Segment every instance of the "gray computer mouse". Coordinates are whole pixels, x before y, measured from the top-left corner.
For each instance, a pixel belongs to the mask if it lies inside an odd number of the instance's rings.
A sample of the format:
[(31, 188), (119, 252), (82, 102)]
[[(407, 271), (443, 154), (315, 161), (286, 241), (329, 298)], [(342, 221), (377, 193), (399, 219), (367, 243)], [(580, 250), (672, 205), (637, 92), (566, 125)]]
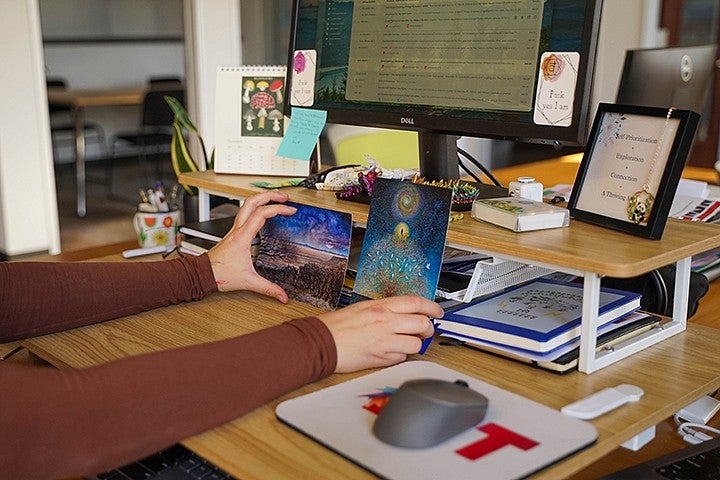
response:
[(388, 402), (379, 413), (373, 427), (373, 433), (380, 440), (391, 445), (410, 448), (422, 448), (434, 446), (478, 424), (484, 418), (488, 405), (488, 399), (478, 392), (469, 388), (466, 382), (460, 380), (453, 382), (435, 379), (417, 379), (405, 382), (394, 392)]

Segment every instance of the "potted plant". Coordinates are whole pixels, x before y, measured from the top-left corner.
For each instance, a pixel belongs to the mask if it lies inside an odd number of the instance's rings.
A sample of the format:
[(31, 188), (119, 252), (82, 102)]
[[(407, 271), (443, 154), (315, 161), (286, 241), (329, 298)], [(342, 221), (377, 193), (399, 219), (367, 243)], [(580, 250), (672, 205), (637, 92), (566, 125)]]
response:
[[(203, 156), (204, 164), (208, 169), (212, 169), (214, 161), (214, 148), (209, 159), (203, 139), (189, 117), (184, 107), (176, 98), (169, 96), (164, 97), (174, 114), (173, 128), (174, 130), (171, 142), (171, 158), (173, 168), (177, 177), (182, 173), (199, 171), (200, 167), (191, 154), (184, 131), (191, 132), (195, 134), (200, 144)], [(183, 185), (187, 194), (192, 195), (197, 195), (197, 188)]]
[[(163, 97), (174, 113), (173, 132), (171, 143), (171, 160), (174, 171), (179, 180), (180, 173), (199, 171), (201, 166), (195, 160), (191, 154), (185, 132), (190, 132), (196, 135), (200, 145), (204, 163), (207, 169), (212, 169), (214, 161), (214, 148), (209, 159), (203, 139), (194, 125), (181, 102), (171, 96)], [(183, 208), (186, 222), (196, 220), (197, 214), (197, 201), (198, 189), (194, 187), (183, 185), (184, 190), (183, 201)]]

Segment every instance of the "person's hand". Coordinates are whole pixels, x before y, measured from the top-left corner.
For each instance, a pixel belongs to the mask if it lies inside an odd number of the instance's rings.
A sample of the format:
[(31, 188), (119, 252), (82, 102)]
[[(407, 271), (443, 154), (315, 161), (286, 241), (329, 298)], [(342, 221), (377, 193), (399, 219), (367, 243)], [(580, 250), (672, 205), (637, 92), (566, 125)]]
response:
[(275, 298), (284, 303), (288, 301), (287, 293), (278, 285), (260, 276), (256, 271), (252, 261), (251, 252), (253, 239), (268, 219), (280, 215), (292, 215), (296, 212), (296, 208), (280, 203), (267, 205), (271, 202), (285, 202), (288, 198), (287, 194), (273, 190), (248, 197), (237, 213), (233, 226), (226, 236), (215, 246), (208, 253), (214, 276), (220, 291), (246, 290), (252, 291)]
[(430, 318), (440, 318), (445, 314), (439, 305), (427, 299), (417, 296), (399, 296), (376, 300), (363, 301), (335, 311), (323, 313), (318, 316), (328, 327), (335, 341), (338, 358), (335, 372), (349, 372), (367, 368), (388, 366), (405, 360), (408, 354), (416, 353), (421, 349), (422, 339), (434, 335), (434, 328)]

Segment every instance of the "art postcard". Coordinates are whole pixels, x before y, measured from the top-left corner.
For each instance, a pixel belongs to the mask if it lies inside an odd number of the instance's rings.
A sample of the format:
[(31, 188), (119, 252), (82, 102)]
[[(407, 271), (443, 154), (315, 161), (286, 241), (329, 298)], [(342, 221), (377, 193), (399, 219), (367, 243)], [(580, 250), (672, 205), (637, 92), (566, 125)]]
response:
[(285, 203), (297, 208), (297, 212), (291, 216), (277, 216), (267, 220), (260, 233), (259, 251), (255, 262), (255, 268), (260, 275), (282, 287), (291, 298), (326, 309), (333, 309), (337, 307), (346, 271), (351, 240), (352, 218), (350, 214), (292, 202)]
[(364, 238), (353, 292), (361, 296), (374, 299), (404, 295), (418, 295), (434, 300), (442, 262), (452, 198), (452, 189), (395, 180), (377, 178), (374, 185), (366, 231)]

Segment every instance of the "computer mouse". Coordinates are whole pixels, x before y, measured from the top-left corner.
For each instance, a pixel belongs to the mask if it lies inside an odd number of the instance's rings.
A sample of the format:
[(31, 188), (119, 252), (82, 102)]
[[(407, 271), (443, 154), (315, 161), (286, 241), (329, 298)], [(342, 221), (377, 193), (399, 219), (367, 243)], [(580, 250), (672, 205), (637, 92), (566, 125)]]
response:
[(485, 396), (470, 388), (466, 382), (459, 380), (453, 382), (436, 379), (416, 379), (404, 382), (393, 394), (388, 402), (379, 413), (373, 426), (373, 433), (379, 440), (394, 446), (410, 448), (424, 448), (436, 445), (478, 424), (485, 416), (488, 406), (488, 400)]

